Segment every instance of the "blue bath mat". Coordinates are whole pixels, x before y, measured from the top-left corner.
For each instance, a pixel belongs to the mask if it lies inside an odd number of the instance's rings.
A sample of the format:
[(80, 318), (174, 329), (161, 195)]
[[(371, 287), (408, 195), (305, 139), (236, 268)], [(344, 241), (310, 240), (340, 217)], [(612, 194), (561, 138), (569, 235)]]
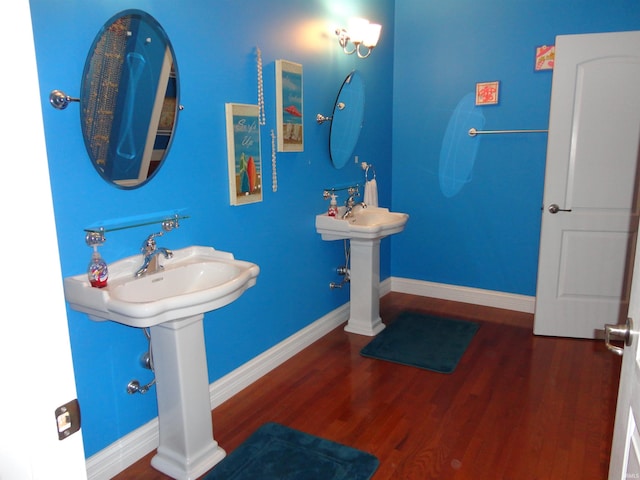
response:
[(450, 319), (408, 312), (402, 312), (397, 319), (360, 351), (363, 356), (388, 361), (443, 373), (452, 373), (468, 346), (480, 325), (474, 322)]
[(379, 461), (375, 456), (356, 449), (295, 430), (276, 423), (267, 423), (261, 427), (235, 450), (214, 467), (204, 480), (369, 480), (378, 467)]

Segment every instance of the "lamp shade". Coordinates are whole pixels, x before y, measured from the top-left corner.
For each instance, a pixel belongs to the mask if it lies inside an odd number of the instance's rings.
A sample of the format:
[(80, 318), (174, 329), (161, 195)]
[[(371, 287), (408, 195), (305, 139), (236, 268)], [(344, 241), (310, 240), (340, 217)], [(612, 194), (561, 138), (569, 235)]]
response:
[(380, 36), (381, 30), (381, 24), (368, 24), (364, 34), (362, 40), (363, 45), (367, 47), (372, 48), (376, 46), (378, 42)]
[(362, 43), (367, 31), (369, 25), (369, 21), (363, 18), (351, 18), (348, 23), (348, 33), (350, 40), (354, 43)]

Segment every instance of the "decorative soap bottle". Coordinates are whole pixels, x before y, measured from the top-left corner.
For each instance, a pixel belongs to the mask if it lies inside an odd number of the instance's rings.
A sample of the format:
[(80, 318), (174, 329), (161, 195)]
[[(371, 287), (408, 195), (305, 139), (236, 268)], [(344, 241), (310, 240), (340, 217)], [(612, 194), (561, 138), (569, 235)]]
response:
[(102, 288), (107, 285), (108, 275), (108, 268), (106, 262), (102, 258), (97, 249), (97, 245), (93, 245), (93, 251), (87, 274), (90, 282), (93, 287)]
[(333, 195), (332, 193), (330, 203), (327, 214), (332, 217), (336, 217), (338, 213), (337, 197), (334, 193)]

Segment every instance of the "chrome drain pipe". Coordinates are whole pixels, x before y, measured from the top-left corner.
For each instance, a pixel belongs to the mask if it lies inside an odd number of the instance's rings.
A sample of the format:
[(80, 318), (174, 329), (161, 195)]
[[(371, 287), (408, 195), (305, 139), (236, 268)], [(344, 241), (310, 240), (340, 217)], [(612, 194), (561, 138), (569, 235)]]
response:
[[(150, 370), (155, 374), (151, 344), (151, 339), (149, 329), (142, 329), (149, 344), (148, 351), (143, 354), (140, 359), (140, 363), (143, 368)], [(139, 381), (136, 379), (130, 381), (127, 386), (127, 394), (133, 394), (138, 393), (143, 394), (147, 393), (152, 386), (157, 382), (154, 376), (153, 380), (145, 385), (141, 385)]]
[(336, 269), (337, 274), (343, 276), (343, 280), (339, 283), (335, 282), (331, 282), (329, 285), (330, 289), (337, 289), (342, 288), (345, 284), (350, 282), (350, 276), (349, 269), (345, 266), (341, 266)]
[(345, 284), (350, 282), (350, 273), (349, 269), (350, 255), (350, 246), (347, 239), (343, 239), (344, 245), (345, 265), (341, 266), (336, 269), (337, 274), (344, 277), (341, 282), (330, 282), (329, 286), (331, 290), (332, 289), (338, 289), (342, 288)]
[(152, 381), (145, 385), (140, 385), (138, 380), (131, 380), (127, 386), (127, 394), (133, 394), (138, 393), (143, 394), (147, 393), (151, 387), (156, 383), (155, 377)]

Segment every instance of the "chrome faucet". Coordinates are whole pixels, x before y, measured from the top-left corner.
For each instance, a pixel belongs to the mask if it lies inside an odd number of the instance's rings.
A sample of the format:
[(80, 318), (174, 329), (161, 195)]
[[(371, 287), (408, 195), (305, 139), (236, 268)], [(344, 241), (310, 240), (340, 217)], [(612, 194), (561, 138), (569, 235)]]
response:
[(164, 231), (163, 231), (149, 235), (142, 244), (141, 251), (144, 256), (143, 265), (136, 271), (135, 276), (137, 278), (141, 277), (149, 273), (155, 273), (163, 269), (158, 260), (158, 255), (162, 254), (167, 259), (172, 258), (173, 252), (167, 248), (161, 247), (157, 247), (155, 238), (163, 235)]
[(345, 203), (346, 210), (342, 216), (342, 219), (346, 219), (354, 215), (353, 211), (356, 207), (360, 206), (363, 208), (368, 208), (365, 202), (356, 203), (353, 197), (357, 196), (357, 192), (356, 194), (350, 195)]

